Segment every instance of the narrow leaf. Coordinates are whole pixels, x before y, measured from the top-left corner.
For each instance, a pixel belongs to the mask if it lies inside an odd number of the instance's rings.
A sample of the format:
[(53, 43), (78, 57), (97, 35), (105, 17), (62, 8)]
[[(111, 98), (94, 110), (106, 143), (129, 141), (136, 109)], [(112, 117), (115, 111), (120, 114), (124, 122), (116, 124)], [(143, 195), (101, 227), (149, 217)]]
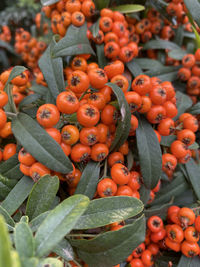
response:
[(145, 7), (141, 5), (131, 4), (126, 4), (128, 5), (123, 5), (117, 6), (112, 8), (113, 11), (118, 11), (122, 13), (130, 13), (137, 12), (141, 11), (145, 9)]
[(119, 196), (118, 197), (114, 196), (115, 197), (110, 197), (93, 200), (90, 203), (87, 209), (84, 214), (80, 217), (77, 223), (74, 228), (75, 229), (89, 229), (99, 227), (110, 224), (114, 222), (119, 222), (125, 220), (129, 218), (137, 215), (142, 212), (143, 208), (143, 203), (139, 200), (133, 197)]
[(41, 178), (33, 187), (28, 199), (26, 209), (26, 214), (29, 216), (30, 220), (31, 220), (39, 215), (44, 212), (49, 210), (54, 200), (56, 195), (59, 188), (59, 180), (57, 176), (53, 176), (47, 175)]
[(190, 161), (185, 164), (185, 166), (188, 176), (188, 178), (196, 195), (198, 199), (199, 201), (200, 199), (200, 190), (199, 192), (200, 184), (200, 168), (198, 164), (197, 165), (193, 159), (190, 160)]
[(65, 88), (63, 72), (63, 65), (62, 58), (59, 57), (55, 58), (52, 57), (52, 52), (55, 46), (56, 46), (56, 42), (53, 38), (52, 41), (48, 47), (43, 54), (39, 61), (39, 66), (44, 76), (45, 80), (47, 83), (52, 95), (56, 100), (56, 98), (60, 92), (62, 92)]
[(69, 26), (65, 36), (59, 42), (55, 44), (55, 46), (52, 51), (54, 57), (58, 57), (74, 55), (87, 54), (91, 54), (95, 55), (95, 54), (86, 35), (87, 27), (86, 22), (83, 26), (79, 27), (72, 25)]
[(15, 226), (15, 222), (14, 221), (7, 211), (1, 206), (0, 207), (0, 214), (3, 215), (4, 218), (7, 224), (13, 227)]
[(191, 98), (187, 95), (183, 93), (182, 93), (179, 91), (177, 91), (176, 94), (177, 103), (178, 113), (176, 117), (172, 119), (174, 119), (176, 121), (182, 113), (183, 113), (192, 106), (192, 102)]
[(79, 218), (85, 211), (89, 203), (88, 197), (81, 195), (75, 195), (68, 198), (61, 203), (53, 210), (50, 213), (43, 222), (36, 233), (35, 237), (36, 247), (36, 255), (40, 257), (44, 255), (50, 251), (66, 234), (72, 230)]
[(187, 54), (186, 50), (180, 49), (174, 49), (168, 52), (168, 56), (174, 59), (178, 60), (182, 60), (183, 57)]
[(19, 222), (21, 223), (16, 224), (14, 235), (15, 246), (17, 251), (18, 252), (20, 257), (26, 257), (28, 258), (34, 256), (35, 245), (34, 242), (33, 236), (30, 228), (27, 223), (23, 222)]
[(5, 89), (9, 83), (16, 77), (18, 76), (26, 70), (27, 70), (27, 68), (23, 66), (17, 66), (13, 67), (13, 68), (5, 85)]
[(138, 61), (133, 60), (127, 63), (126, 64), (127, 67), (134, 77), (138, 77), (136, 76), (143, 74), (143, 72), (140, 66), (137, 62)]
[(87, 196), (91, 199), (93, 198), (96, 191), (96, 188), (98, 183), (100, 170), (100, 166), (99, 163), (91, 161), (89, 161), (83, 172), (80, 180), (76, 189), (75, 194), (82, 194)]
[(108, 63), (108, 61), (106, 57), (105, 58), (104, 48), (104, 44), (99, 44), (101, 45), (96, 44), (96, 50), (97, 54), (98, 64), (100, 68), (104, 68)]
[(127, 140), (130, 130), (130, 126), (131, 114), (129, 106), (125, 98), (123, 91), (115, 84), (111, 83), (107, 83), (108, 86), (111, 87), (117, 99), (119, 105), (121, 116), (121, 118), (118, 124), (116, 131), (115, 138), (112, 144), (111, 143), (110, 151), (117, 149)]
[(24, 176), (15, 186), (10, 192), (6, 198), (1, 204), (2, 207), (11, 215), (17, 210), (28, 196), (32, 188), (34, 183), (32, 179), (30, 177)]
[(25, 149), (35, 158), (40, 162), (52, 170), (63, 173), (69, 173), (72, 169), (72, 165), (69, 159), (65, 155), (62, 149), (58, 143), (51, 137), (47, 133), (37, 122), (27, 115), (23, 113), (18, 113), (17, 117), (12, 120), (12, 130), (16, 138)]
[(200, 102), (197, 103), (187, 110), (187, 112), (188, 112), (193, 115), (199, 115), (200, 113)]
[(2, 215), (0, 215), (0, 266), (5, 267), (10, 267), (12, 266), (11, 253), (11, 247), (10, 240), (7, 227), (6, 226), (5, 221)]
[(200, 267), (200, 258), (198, 256), (190, 258), (186, 257), (187, 256), (182, 255), (179, 262), (177, 267), (197, 267), (199, 265)]
[(41, 4), (44, 6), (48, 6), (58, 2), (60, 0), (41, 0)]
[(200, 19), (199, 15), (200, 11), (200, 4), (198, 0), (184, 0), (184, 3), (186, 6), (193, 19), (198, 25), (199, 27), (200, 25)]
[(158, 141), (157, 137), (151, 125), (144, 117), (140, 116), (139, 117), (139, 125), (136, 131), (137, 149), (138, 147), (139, 158), (141, 169), (142, 174), (144, 183), (147, 188), (154, 188), (157, 184), (159, 179), (160, 179), (162, 168), (162, 154), (159, 142)]
[(166, 40), (159, 39), (155, 40), (151, 40), (144, 45), (143, 48), (144, 50), (151, 49), (170, 49), (168, 50), (173, 49), (181, 49), (178, 45), (173, 42), (168, 41)]
[[(159, 68), (163, 67), (163, 64), (159, 61), (154, 59), (144, 58), (136, 58), (132, 61), (136, 63), (141, 67), (139, 68), (146, 69)], [(127, 64), (127, 65), (132, 64), (132, 62), (128, 63)]]
[(74, 258), (74, 253), (73, 249), (70, 244), (66, 239), (64, 239), (53, 248), (53, 252), (60, 256), (61, 257), (65, 260), (68, 261), (72, 261)]
[(132, 252), (136, 247), (144, 241), (145, 237), (145, 220), (143, 216), (133, 222), (132, 224), (125, 226), (117, 231), (110, 231), (102, 234), (90, 240), (70, 240), (71, 244), (77, 248), (78, 255), (91, 267), (110, 267), (119, 263), (125, 260)]
[(31, 221), (29, 225), (30, 225), (32, 232), (36, 232), (37, 231), (39, 227), (47, 216), (49, 215), (50, 211), (47, 211), (39, 215)]

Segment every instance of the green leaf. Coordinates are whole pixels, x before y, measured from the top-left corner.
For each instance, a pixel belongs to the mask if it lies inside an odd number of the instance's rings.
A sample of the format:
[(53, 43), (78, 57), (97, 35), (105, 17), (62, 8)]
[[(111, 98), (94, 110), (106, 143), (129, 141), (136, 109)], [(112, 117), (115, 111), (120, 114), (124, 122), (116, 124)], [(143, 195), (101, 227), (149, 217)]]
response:
[[(19, 255), (17, 252), (18, 251), (11, 251), (11, 255), (12, 267), (21, 267), (21, 263)], [(31, 267), (33, 266), (28, 266)]]
[(17, 66), (13, 67), (13, 68), (5, 85), (5, 89), (9, 83), (16, 77), (18, 76), (26, 70), (27, 70), (27, 68), (23, 66)]
[(0, 266), (5, 267), (10, 267), (12, 266), (11, 255), (11, 247), (10, 240), (7, 227), (6, 226), (5, 221), (2, 215), (0, 215)]
[(164, 221), (166, 218), (168, 209), (172, 204), (170, 201), (169, 203), (162, 205), (157, 205), (150, 207), (152, 208), (147, 209), (144, 211), (145, 215), (146, 218), (150, 218), (150, 217), (155, 215), (161, 217)]
[(43, 86), (38, 84), (34, 82), (33, 81), (31, 88), (30, 86), (30, 90), (35, 92), (35, 93), (40, 95), (45, 96), (48, 90), (48, 87)]
[(171, 22), (171, 23), (176, 25), (176, 21), (171, 16), (167, 14), (166, 9), (167, 3), (165, 1), (161, 0), (149, 0), (149, 6), (155, 8), (161, 15), (161, 16)]
[(95, 55), (95, 54), (86, 35), (87, 27), (86, 22), (83, 26), (79, 27), (72, 25), (69, 26), (65, 36), (57, 43), (56, 44), (52, 51), (54, 57), (60, 57), (65, 56), (85, 54), (91, 54)]
[(35, 102), (41, 97), (41, 95), (34, 93), (36, 94), (32, 94), (27, 96), (20, 102), (19, 107), (20, 109), (25, 106), (27, 106)]
[(139, 156), (140, 165), (144, 183), (147, 188), (150, 189), (154, 188), (157, 184), (160, 178), (162, 169), (162, 154), (159, 142), (157, 137), (150, 123), (142, 116), (138, 115), (139, 119), (139, 125), (136, 131), (136, 135), (137, 145)]
[(51, 257), (45, 259), (41, 259), (37, 267), (63, 267), (63, 263), (58, 259), (54, 258), (49, 258)]
[(187, 54), (186, 50), (180, 49), (174, 49), (168, 52), (168, 56), (174, 59), (178, 60), (182, 60), (183, 57)]
[(22, 258), (20, 259), (21, 261), (22, 266), (19, 267), (38, 267), (39, 259), (35, 257), (30, 257), (32, 258)]
[(142, 11), (146, 8), (145, 7), (141, 5), (133, 4), (125, 4), (127, 5), (122, 5), (110, 8), (114, 11), (119, 11), (121, 13), (126, 13), (124, 14), (130, 13)]
[(170, 50), (174, 49), (181, 50), (181, 49), (178, 45), (173, 42), (167, 41), (168, 40), (163, 40), (158, 38), (157, 40), (151, 40), (144, 45), (143, 48), (144, 50), (153, 49), (166, 49)]
[(177, 66), (163, 66), (161, 67), (155, 67), (150, 70), (146, 71), (145, 74), (151, 77), (157, 76), (161, 77), (160, 76), (165, 74), (169, 76), (171, 72), (172, 73), (176, 73), (179, 69), (181, 67)]
[(15, 113), (17, 113), (16, 105), (15, 105), (12, 92), (12, 88), (11, 84), (9, 84), (6, 86), (5, 87), (4, 91), (7, 93), (8, 97), (8, 102), (5, 107), (5, 109), (4, 107), (5, 111), (9, 111)]
[(187, 110), (187, 112), (193, 115), (199, 115), (200, 113), (200, 102), (197, 102), (197, 103)]
[(72, 261), (74, 258), (74, 253), (73, 249), (70, 244), (66, 239), (64, 239), (53, 248), (53, 252), (57, 254), (59, 256), (63, 258), (64, 260), (68, 261)]
[(175, 28), (175, 35), (173, 40), (177, 45), (182, 46), (183, 42), (184, 34), (184, 29), (183, 25), (180, 24), (176, 30)]
[(148, 202), (150, 198), (150, 189), (146, 188), (147, 187), (143, 184), (140, 188), (139, 190), (140, 196), (141, 201), (143, 202), (145, 206), (146, 206), (146, 205)]
[(93, 37), (96, 38), (99, 32), (99, 23), (100, 19), (98, 19), (95, 23), (94, 22), (90, 28), (90, 32), (91, 31)]
[(13, 47), (14, 46), (12, 46), (7, 42), (0, 40), (0, 48), (2, 48), (6, 49), (6, 50), (14, 55), (18, 56), (15, 51)]
[(18, 180), (12, 179), (12, 180), (5, 177), (0, 174), (0, 199), (3, 200), (8, 194), (15, 185), (16, 185), (17, 181)]
[(51, 93), (55, 99), (57, 98), (58, 94), (64, 90), (65, 88), (63, 70), (63, 64), (62, 59), (61, 57), (53, 58), (52, 54), (53, 50), (56, 46), (56, 42), (53, 38), (47, 49), (45, 51), (42, 56), (39, 60), (39, 66), (44, 76), (45, 80), (47, 83)]
[(10, 192), (6, 198), (1, 204), (2, 207), (11, 215), (17, 210), (28, 196), (32, 188), (34, 183), (32, 179), (30, 177), (24, 176), (15, 186)]
[(200, 19), (199, 15), (200, 11), (200, 4), (198, 0), (184, 0), (184, 3), (186, 6), (193, 19), (198, 25), (199, 27), (200, 25)]
[(116, 97), (119, 105), (121, 116), (121, 118), (118, 124), (116, 131), (115, 138), (111, 145), (110, 150), (111, 151), (115, 149), (117, 149), (127, 140), (130, 130), (130, 126), (131, 114), (129, 106), (125, 98), (123, 91), (115, 84), (111, 83), (109, 83), (105, 84), (112, 88), (112, 90)]
[(163, 146), (170, 147), (172, 142), (176, 140), (177, 139), (176, 135), (172, 135), (168, 136), (161, 136), (161, 140), (160, 144)]
[(127, 67), (133, 76), (136, 77), (139, 75), (143, 74), (143, 72), (141, 68), (137, 62), (138, 61), (133, 60), (127, 63), (126, 64)]
[(77, 248), (77, 252), (80, 258), (84, 260), (90, 267), (110, 267), (119, 263), (126, 259), (132, 252), (136, 247), (144, 241), (145, 237), (145, 220), (144, 215), (131, 224), (124, 227), (116, 231), (111, 231), (101, 234), (95, 238), (88, 240), (70, 240), (71, 244)]
[(200, 258), (198, 256), (191, 258), (187, 258), (186, 256), (182, 255), (179, 262), (177, 267), (197, 267), (199, 265), (200, 267)]
[(49, 215), (50, 211), (47, 211), (43, 213), (38, 216), (31, 221), (30, 224), (29, 224), (32, 230), (32, 232), (36, 232), (41, 224), (44, 220)]
[(195, 29), (197, 28), (192, 25), (192, 28), (194, 32), (196, 39), (195, 39), (197, 47), (198, 48), (200, 48), (200, 36), (197, 30)]
[(100, 68), (104, 68), (108, 63), (108, 61), (106, 57), (105, 58), (104, 48), (104, 44), (99, 44), (101, 45), (96, 44), (96, 53), (97, 51), (98, 64)]
[(195, 142), (187, 148), (190, 148), (188, 149), (195, 150), (199, 148), (199, 144), (196, 142)]
[(41, 257), (46, 254), (60, 241), (61, 241), (64, 236), (72, 230), (79, 218), (85, 211), (89, 203), (88, 197), (81, 195), (75, 195), (66, 199), (61, 203), (53, 210), (49, 214), (40, 226), (35, 236), (36, 248), (36, 255)]
[(89, 161), (84, 170), (81, 176), (81, 178), (76, 189), (75, 194), (82, 194), (87, 196), (91, 199), (93, 198), (96, 191), (97, 184), (98, 184), (100, 169), (100, 164), (96, 162), (90, 161)]
[(59, 180), (57, 176), (54, 176), (46, 175), (43, 177), (36, 183), (34, 185), (28, 199), (26, 209), (26, 213), (29, 217), (31, 221), (33, 219), (42, 213), (49, 210), (53, 202), (59, 188)]
[(128, 65), (134, 62), (138, 64), (139, 65), (141, 69), (149, 69), (158, 68), (158, 69), (164, 66), (163, 65), (160, 61), (154, 59), (144, 58), (135, 58), (134, 60), (129, 63), (127, 63)]
[(188, 176), (188, 178), (196, 195), (198, 199), (199, 201), (200, 199), (200, 190), (199, 192), (200, 184), (200, 168), (198, 164), (197, 165), (193, 159), (189, 159), (191, 160), (185, 164), (185, 166)]
[(16, 224), (16, 225), (14, 233), (14, 240), (16, 249), (19, 254), (19, 255), (21, 258), (25, 257), (30, 258), (28, 257), (33, 257), (34, 255), (35, 246), (33, 237), (32, 232), (30, 228), (27, 223), (23, 222), (20, 222)]
[(14, 221), (7, 211), (1, 206), (0, 207), (0, 214), (3, 215), (4, 218), (7, 224), (13, 227), (15, 226), (15, 222)]
[(41, 0), (41, 4), (44, 6), (48, 6), (53, 4), (59, 2), (59, 0)]
[(96, 0), (92, 1), (94, 2), (97, 9), (100, 10), (109, 6), (110, 0)]
[(63, 173), (68, 173), (72, 171), (72, 165), (70, 161), (66, 156), (63, 151), (59, 144), (50, 136), (47, 133), (37, 122), (27, 115), (23, 113), (18, 113), (16, 118), (13, 118), (12, 123), (12, 131), (16, 138), (21, 144), (30, 154), (40, 162), (52, 170)]
[(77, 223), (74, 228), (75, 229), (89, 229), (99, 227), (110, 224), (114, 222), (119, 222), (125, 220), (129, 218), (137, 215), (142, 212), (142, 211), (144, 207), (142, 202), (136, 198), (124, 196), (116, 196), (112, 197), (109, 197), (93, 200), (90, 203), (87, 209), (84, 214), (80, 217)]
[(179, 195), (184, 192), (188, 189), (188, 185), (182, 173), (180, 172), (178, 172), (171, 182), (164, 187), (156, 194), (156, 198), (155, 199), (151, 204), (151, 206), (169, 202), (172, 198)]
[(191, 98), (187, 95), (183, 93), (182, 93), (179, 91), (176, 92), (176, 96), (177, 102), (176, 101), (178, 112), (178, 113), (176, 117), (172, 119), (176, 121), (182, 113), (183, 113), (192, 106), (192, 102)]

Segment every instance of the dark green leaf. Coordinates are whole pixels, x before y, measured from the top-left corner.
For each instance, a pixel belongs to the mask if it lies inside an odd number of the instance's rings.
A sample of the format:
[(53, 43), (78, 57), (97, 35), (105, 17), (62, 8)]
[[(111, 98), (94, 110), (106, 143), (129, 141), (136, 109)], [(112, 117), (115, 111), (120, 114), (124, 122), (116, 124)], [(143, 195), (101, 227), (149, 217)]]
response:
[(112, 90), (116, 97), (119, 105), (121, 116), (121, 118), (118, 124), (116, 131), (115, 138), (111, 145), (110, 150), (118, 149), (127, 139), (130, 131), (130, 126), (131, 114), (129, 106), (125, 98), (123, 91), (115, 84), (111, 83), (109, 83), (105, 84), (112, 88)]
[(7, 172), (14, 167), (19, 163), (18, 159), (18, 155), (16, 152), (16, 154), (7, 160), (1, 163), (0, 166), (0, 173), (3, 175), (7, 177), (5, 174)]
[(30, 228), (27, 223), (23, 222), (19, 222), (16, 226), (15, 228), (14, 235), (15, 246), (17, 251), (18, 252), (20, 257), (26, 257), (28, 258), (34, 256), (35, 245), (34, 242), (33, 236)]
[(139, 75), (143, 74), (143, 72), (141, 68), (137, 62), (135, 62), (134, 58), (133, 60), (127, 63), (126, 64), (127, 67), (133, 76), (136, 77)]
[(41, 4), (44, 6), (48, 6), (58, 2), (60, 0), (41, 0)]
[(163, 136), (162, 135), (160, 144), (163, 146), (170, 147), (172, 142), (176, 140), (177, 139), (176, 135), (171, 135), (169, 136)]
[(25, 149), (35, 158), (40, 162), (52, 170), (63, 173), (68, 173), (72, 171), (72, 165), (70, 161), (66, 156), (63, 151), (59, 144), (50, 136), (47, 133), (37, 122), (27, 115), (23, 113), (18, 113), (16, 118), (12, 119), (12, 131), (16, 138)]
[(168, 52), (168, 56), (174, 59), (178, 60), (182, 60), (183, 57), (187, 54), (186, 50), (180, 49), (174, 49)]
[(130, 149), (127, 156), (127, 167), (129, 171), (131, 170), (133, 166), (134, 160), (134, 158), (133, 153)]
[(11, 247), (10, 240), (7, 227), (4, 219), (2, 215), (0, 215), (0, 266), (5, 267), (10, 267), (12, 266), (11, 259)]
[(150, 123), (143, 117), (138, 115), (139, 117), (139, 125), (136, 131), (137, 149), (138, 147), (139, 158), (141, 169), (142, 174), (145, 186), (150, 189), (150, 188), (154, 188), (157, 184), (160, 178), (162, 169), (162, 154), (159, 142), (157, 137)]
[(77, 248), (78, 255), (91, 267), (110, 267), (119, 263), (126, 259), (136, 247), (144, 241), (145, 235), (145, 220), (143, 216), (133, 222), (132, 224), (125, 226), (117, 231), (110, 231), (102, 234), (93, 239), (89, 240), (70, 240), (71, 244)]
[(49, 89), (47, 87), (40, 85), (36, 83), (33, 83), (30, 89), (31, 90), (35, 92), (37, 94), (45, 96), (47, 92)]
[(176, 25), (176, 22), (172, 16), (168, 15), (167, 11), (166, 13), (166, 9), (167, 3), (165, 1), (161, 0), (149, 0), (149, 5), (157, 10), (162, 16), (164, 18)]
[(184, 34), (184, 30), (183, 25), (180, 24), (179, 26), (175, 31), (175, 35), (173, 40), (177, 45), (182, 46), (183, 42)]
[(193, 19), (198, 25), (199, 27), (200, 25), (200, 19), (199, 15), (200, 11), (200, 4), (198, 0), (184, 0), (184, 3), (186, 6)]
[(143, 48), (144, 50), (151, 49), (167, 49), (171, 50), (174, 49), (178, 49), (182, 50), (181, 49), (178, 45), (173, 42), (168, 41), (166, 40), (159, 39), (155, 40), (151, 40), (144, 45)]
[(108, 63), (108, 61), (106, 57), (105, 58), (104, 48), (104, 44), (98, 45), (97, 43), (96, 45), (96, 49), (98, 61), (98, 64), (100, 68), (104, 68)]
[(171, 202), (163, 205), (159, 205), (153, 206), (150, 208), (145, 210), (144, 212), (146, 217), (149, 218), (150, 218), (150, 217), (155, 215), (161, 217), (164, 221), (166, 218), (168, 209), (172, 204)]
[(112, 8), (113, 11), (118, 11), (122, 13), (130, 13), (137, 12), (141, 11), (145, 9), (145, 7), (141, 5), (132, 4), (132, 5), (130, 4), (126, 4), (128, 5), (123, 5), (117, 6)]
[(109, 4), (110, 0), (94, 0), (95, 5), (98, 10), (100, 10), (109, 6)]
[(57, 243), (61, 241), (66, 234), (72, 230), (79, 218), (85, 211), (89, 203), (88, 197), (81, 195), (75, 195), (66, 199), (61, 203), (53, 210), (49, 214), (40, 226), (35, 236), (36, 248), (36, 256), (42, 256), (49, 252)]
[(146, 188), (145, 184), (144, 186), (143, 184), (140, 188), (139, 192), (140, 194), (140, 198), (144, 204), (145, 206), (147, 204), (150, 198), (150, 189)]
[(49, 210), (53, 202), (59, 188), (59, 180), (57, 176), (53, 176), (47, 175), (39, 179), (39, 180), (33, 187), (28, 199), (26, 209), (26, 213), (29, 217), (31, 221), (33, 219), (42, 213)]
[(56, 46), (56, 42), (53, 38), (52, 41), (48, 47), (43, 54), (39, 61), (39, 66), (44, 76), (45, 80), (47, 83), (52, 95), (56, 100), (56, 98), (60, 92), (62, 92), (65, 88), (63, 70), (63, 64), (62, 59), (61, 57), (53, 58), (52, 54), (53, 50)]
[(32, 179), (30, 177), (24, 176), (15, 186), (10, 192), (6, 198), (1, 204), (2, 207), (11, 215), (16, 211), (28, 196), (32, 188), (34, 183)]
[(172, 73), (174, 73), (181, 67), (177, 66), (164, 66), (160, 67), (155, 67), (150, 70), (146, 71), (145, 74), (151, 77), (164, 75), (165, 74), (169, 76), (171, 72)]
[(187, 95), (182, 93), (179, 91), (177, 91), (176, 94), (177, 103), (178, 113), (176, 117), (172, 119), (174, 119), (176, 121), (182, 113), (183, 113), (192, 106), (192, 102), (191, 98)]
[(87, 54), (91, 54), (95, 55), (95, 54), (86, 35), (87, 27), (86, 22), (83, 26), (79, 27), (73, 26), (75, 25), (70, 25), (66, 33), (65, 37), (60, 40), (55, 46), (52, 51), (54, 57), (59, 57), (73, 55)]
[(68, 261), (72, 261), (74, 258), (74, 253), (73, 249), (70, 244), (66, 239), (64, 239), (53, 248), (53, 252), (57, 254), (59, 256), (63, 258), (64, 260)]
[(174, 198), (173, 204), (175, 205), (184, 207), (185, 206), (187, 207), (192, 205), (197, 202), (197, 199), (193, 190), (192, 189), (188, 189), (183, 193), (185, 194), (181, 194)]
[(174, 177), (172, 181), (164, 187), (158, 192), (155, 199), (152, 203), (151, 206), (169, 202), (172, 198), (173, 197), (177, 196), (184, 192), (188, 189), (188, 185), (182, 173), (178, 172), (180, 173), (177, 173), (176, 177)]
[(89, 161), (83, 172), (80, 180), (76, 189), (75, 194), (83, 194), (87, 196), (91, 199), (93, 198), (96, 191), (97, 184), (98, 184), (100, 169), (100, 164), (96, 162), (90, 161)]
[(125, 220), (129, 218), (137, 215), (142, 212), (143, 208), (143, 203), (139, 200), (137, 198), (122, 196), (117, 196), (119, 197), (113, 196), (115, 197), (109, 197), (93, 200), (90, 203), (87, 209), (84, 214), (80, 217), (77, 223), (74, 228), (75, 229), (89, 229), (99, 227), (110, 224), (114, 222), (119, 222)]
[(22, 100), (19, 105), (19, 108), (21, 108), (25, 106), (29, 105), (33, 103), (41, 97), (40, 95), (35, 93), (36, 94), (33, 94), (29, 95)]
[(15, 226), (15, 222), (14, 221), (7, 211), (1, 206), (0, 207), (0, 214), (3, 215), (4, 218), (7, 224), (13, 227)]
[(199, 115), (200, 113), (200, 102), (197, 102), (197, 103), (187, 110), (187, 112), (193, 115)]
[(196, 195), (198, 199), (199, 201), (200, 199), (200, 190), (199, 192), (200, 184), (200, 168), (198, 164), (197, 165), (193, 159), (190, 160), (190, 161), (185, 164), (185, 166), (188, 176), (188, 178)]
[(30, 222), (30, 226), (32, 230), (32, 232), (36, 232), (39, 227), (46, 217), (49, 215), (50, 211), (47, 211), (41, 214), (35, 218)]
[(193, 258), (187, 258), (186, 256), (182, 255), (179, 262), (177, 267), (197, 267), (199, 265), (200, 267), (200, 258), (197, 256)]
[(5, 49), (9, 52), (17, 56), (17, 55), (13, 47), (14, 46), (12, 46), (7, 42), (3, 42), (5, 41), (0, 40), (0, 48), (4, 48)]
[(5, 177), (0, 174), (0, 199), (3, 200), (8, 194), (15, 185), (16, 185), (17, 181), (16, 179), (12, 179), (12, 180)]
[[(142, 69), (152, 69), (156, 68), (158, 69), (164, 66), (163, 65), (160, 61), (154, 59), (144, 58), (136, 58), (132, 61), (134, 62), (137, 63), (140, 67)], [(128, 65), (130, 64), (130, 66), (132, 62), (131, 63), (127, 63)]]

